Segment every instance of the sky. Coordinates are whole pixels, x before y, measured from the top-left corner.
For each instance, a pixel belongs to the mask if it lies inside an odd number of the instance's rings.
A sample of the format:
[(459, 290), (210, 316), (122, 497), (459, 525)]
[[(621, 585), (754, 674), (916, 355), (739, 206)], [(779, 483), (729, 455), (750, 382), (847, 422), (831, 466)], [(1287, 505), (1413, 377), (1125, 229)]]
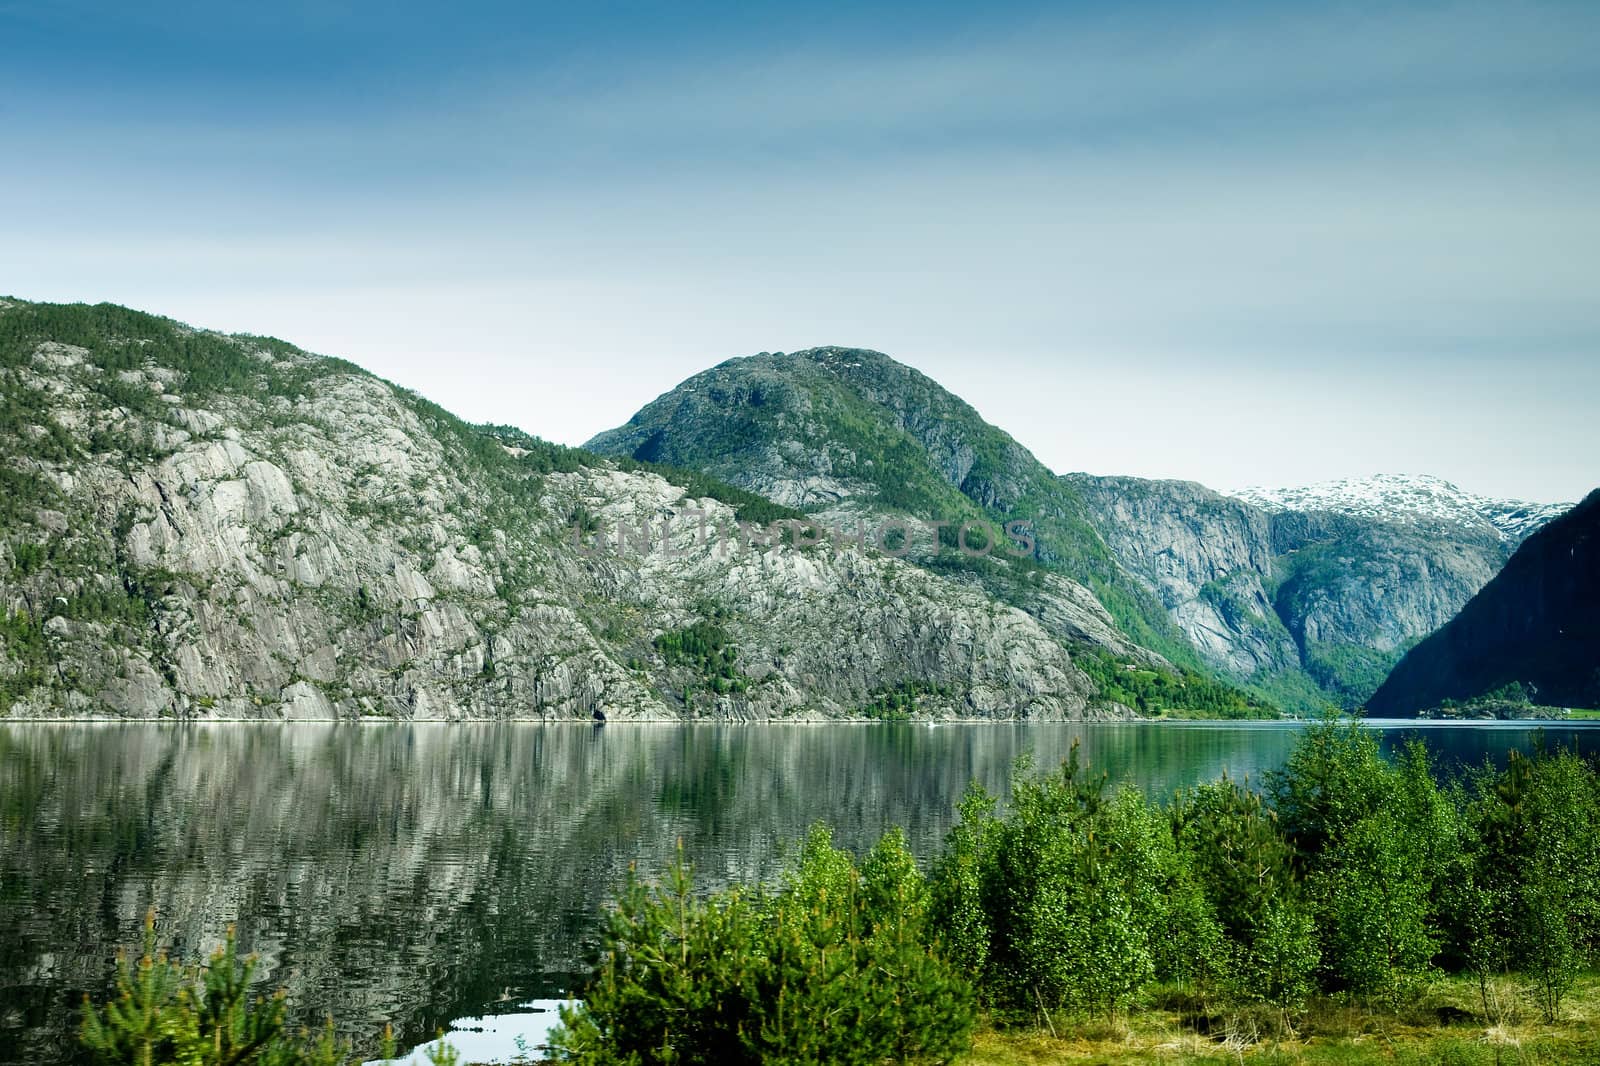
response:
[(1439, 474), (1474, 492), (1548, 502), (1576, 499), (1600, 483), (1600, 4), (912, 3), (378, 3), (0, 2), (0, 292), (28, 299), (122, 303), (210, 328), (268, 334), (357, 362), (475, 421), (511, 423), (551, 440), (577, 445), (698, 371), (735, 355), (835, 344), (879, 349), (930, 374), (1058, 470), (1189, 478), (1223, 489), (1389, 472)]

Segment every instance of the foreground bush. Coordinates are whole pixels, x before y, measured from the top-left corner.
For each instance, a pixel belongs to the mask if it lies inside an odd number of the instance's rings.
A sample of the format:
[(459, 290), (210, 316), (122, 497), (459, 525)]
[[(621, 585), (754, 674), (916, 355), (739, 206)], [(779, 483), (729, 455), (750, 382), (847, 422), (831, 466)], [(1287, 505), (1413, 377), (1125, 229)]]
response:
[[(232, 930), (205, 967), (179, 965), (156, 949), (153, 915), (147, 918), (144, 951), (136, 963), (119, 957), (113, 998), (100, 1008), (86, 1002), (81, 1041), (96, 1062), (110, 1066), (350, 1066), (361, 1061), (348, 1046), (336, 1040), (330, 1028), (317, 1035), (290, 1032), (286, 1025), (283, 993), (264, 995), (252, 987), (257, 960), (238, 956)], [(436, 1066), (456, 1066), (455, 1056), (446, 1048), (432, 1059)], [(392, 1041), (385, 1037), (385, 1058), (393, 1053)]]
[(1076, 749), (1059, 771), (1038, 775), (1022, 764), (1005, 816), (982, 790), (971, 790), (932, 874), (931, 894), (942, 950), (972, 976), (986, 1005), (1005, 1014), (1033, 1014), (1045, 1022), (1053, 1010), (1108, 1016), (1174, 990), (1214, 1004), (1266, 1004), (1293, 1014), (1316, 992), (1397, 1007), (1439, 973), (1521, 974), (1546, 1020), (1555, 1019), (1578, 971), (1593, 962), (1600, 940), (1600, 786), (1594, 768), (1571, 752), (1514, 753), (1504, 771), (1482, 769), (1444, 788), (1422, 744), (1412, 741), (1393, 763), (1381, 756), (1376, 736), (1357, 721), (1330, 719), (1308, 726), (1283, 769), (1269, 776), (1265, 795), (1224, 779), (1181, 794), (1161, 813), (1131, 788), (1113, 792), (1079, 765)]
[(1570, 752), (1536, 751), (1529, 757), (1513, 752), (1505, 772), (1478, 775), (1468, 811), (1472, 831), (1466, 846), (1468, 882), (1462, 896), (1462, 916), (1457, 923), (1463, 956), (1476, 971), (1485, 974), (1516, 968), (1529, 976), (1541, 1011), (1547, 1020), (1555, 1020), (1580, 968), (1594, 962), (1600, 941), (1600, 783), (1592, 767)]
[(1171, 825), (1182, 866), (1199, 893), (1188, 926), (1173, 927), (1169, 940), (1174, 958), (1164, 977), (1220, 999), (1242, 1003), (1260, 1002), (1284, 1009), (1298, 1009), (1315, 987), (1315, 971), (1320, 959), (1312, 911), (1293, 866), (1293, 851), (1261, 796), (1226, 777), (1177, 796), (1171, 810)]
[(966, 1046), (975, 1019), (971, 985), (932, 945), (925, 884), (897, 831), (886, 836), (857, 867), (852, 856), (833, 847), (827, 830), (818, 828), (806, 841), (797, 864), (776, 892), (737, 889), (696, 899), (689, 870), (679, 861), (660, 887), (631, 880), (611, 918), (600, 963), (580, 1006), (563, 1009), (563, 1024), (551, 1038), (554, 1058), (584, 1064), (852, 1064), (944, 1062)]
[(1066, 1007), (1105, 1015), (1119, 1010), (1154, 976), (1181, 871), (1165, 817), (1132, 788), (1106, 795), (1105, 781), (1083, 773), (1075, 752), (1057, 774), (1025, 775), (1014, 787), (1011, 808), (1004, 820), (995, 816), (994, 801), (979, 790), (970, 793), (946, 854), (934, 874), (937, 927), (944, 932), (946, 952), (969, 966), (992, 1007), (1026, 1013)]

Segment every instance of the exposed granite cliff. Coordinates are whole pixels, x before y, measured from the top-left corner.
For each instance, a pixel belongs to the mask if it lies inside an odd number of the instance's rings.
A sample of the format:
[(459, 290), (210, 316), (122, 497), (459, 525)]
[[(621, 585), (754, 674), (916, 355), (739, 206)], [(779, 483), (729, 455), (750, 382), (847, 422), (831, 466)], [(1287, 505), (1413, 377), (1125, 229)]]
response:
[[(920, 685), (919, 714), (1061, 718), (1125, 712), (1102, 704), (1062, 643), (1026, 613), (996, 602), (979, 587), (877, 554), (779, 546), (741, 549), (697, 535), (701, 511), (713, 526), (732, 526), (735, 507), (697, 498), (663, 478), (527, 439), (506, 441), (346, 363), (307, 354), (276, 340), (215, 335), (118, 308), (4, 303), (0, 308), (0, 474), (5, 492), (0, 548), (0, 713), (13, 716), (236, 717), (679, 717), (752, 718), (853, 715), (894, 686)], [(653, 547), (585, 555), (572, 540), (574, 524), (598, 534), (650, 524)], [(658, 638), (698, 625), (712, 626), (726, 644), (716, 665), (669, 652)], [(1075, 626), (1116, 632), (1096, 603), (1057, 596)]]
[(1298, 649), (1278, 616), (1268, 587), (1276, 556), (1270, 517), (1259, 509), (1194, 483), (1074, 474), (1065, 477), (1090, 504), (1097, 527), (1120, 562), (1158, 595), (1174, 620), (1206, 661), (1239, 677), (1298, 668)]
[(1282, 506), (1269, 510), (1191, 483), (1079, 475), (1068, 476), (1094, 510), (1096, 525), (1125, 566), (1156, 590), (1176, 621), (1208, 662), (1237, 676), (1250, 677), (1292, 701), (1296, 693), (1320, 692), (1346, 707), (1360, 706), (1410, 645), (1450, 619), (1501, 568), (1513, 542), (1485, 519), (1426, 518), (1398, 506), (1376, 510), (1335, 509), (1338, 501), (1317, 496), (1315, 509)]

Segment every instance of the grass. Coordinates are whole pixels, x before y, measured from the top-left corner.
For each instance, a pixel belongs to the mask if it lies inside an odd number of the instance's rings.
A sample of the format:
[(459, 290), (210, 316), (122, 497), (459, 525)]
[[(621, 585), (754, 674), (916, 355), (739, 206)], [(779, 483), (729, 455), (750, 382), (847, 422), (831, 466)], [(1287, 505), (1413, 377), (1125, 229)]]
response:
[(972, 1052), (958, 1060), (958, 1066), (1051, 1066), (1055, 1064), (1244, 1063), (1262, 1064), (1414, 1064), (1418, 1066), (1509, 1066), (1513, 1064), (1600, 1063), (1600, 974), (1579, 979), (1558, 1023), (1546, 1025), (1512, 979), (1496, 980), (1490, 991), (1491, 1012), (1486, 1013), (1476, 982), (1465, 978), (1440, 978), (1398, 1011), (1324, 999), (1316, 1001), (1287, 1028), (1268, 1012), (1216, 1010), (1205, 1022), (1172, 1009), (1147, 1009), (1113, 1021), (1054, 1021), (1055, 1030), (983, 1028), (975, 1038)]

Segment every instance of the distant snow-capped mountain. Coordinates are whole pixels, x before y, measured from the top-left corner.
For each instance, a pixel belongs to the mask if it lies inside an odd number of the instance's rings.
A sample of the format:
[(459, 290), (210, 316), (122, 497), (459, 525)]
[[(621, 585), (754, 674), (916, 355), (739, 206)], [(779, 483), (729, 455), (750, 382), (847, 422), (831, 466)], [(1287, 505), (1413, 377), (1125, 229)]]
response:
[(1380, 474), (1369, 477), (1339, 479), (1293, 488), (1249, 487), (1229, 494), (1270, 512), (1295, 511), (1326, 511), (1399, 524), (1490, 530), (1513, 546), (1552, 519), (1572, 508), (1572, 503), (1543, 504), (1490, 498), (1470, 493), (1443, 479), (1428, 475)]

